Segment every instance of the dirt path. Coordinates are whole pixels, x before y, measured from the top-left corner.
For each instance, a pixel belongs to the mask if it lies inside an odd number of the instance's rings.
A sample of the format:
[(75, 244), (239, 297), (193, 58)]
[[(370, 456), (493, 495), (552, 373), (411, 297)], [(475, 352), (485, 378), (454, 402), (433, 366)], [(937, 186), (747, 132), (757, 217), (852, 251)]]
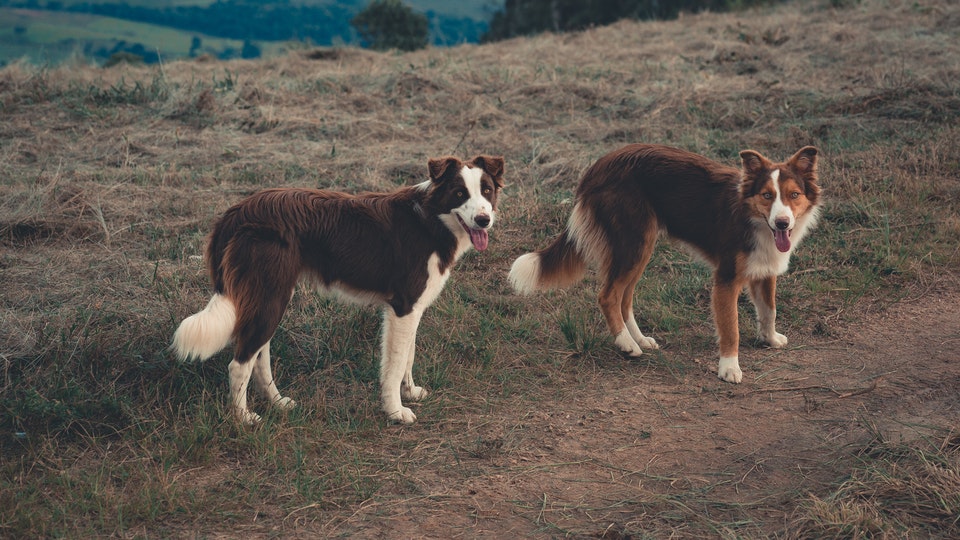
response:
[(960, 296), (954, 283), (942, 283), (918, 297), (883, 309), (864, 306), (860, 323), (836, 326), (829, 336), (800, 336), (786, 352), (742, 347), (745, 382), (737, 387), (718, 381), (706, 364), (678, 376), (652, 367), (635, 376), (597, 375), (583, 388), (532, 403), (510, 403), (511, 415), (500, 409), (466, 420), (477, 435), (477, 445), (467, 449), (451, 449), (424, 439), (424, 433), (401, 432), (395, 436), (427, 454), (407, 476), (415, 485), (402, 488), (395, 499), (384, 493), (360, 506), (352, 515), (325, 523), (299, 524), (309, 530), (362, 537), (447, 538), (461, 533), (466, 537), (552, 536), (623, 537), (625, 532), (672, 530), (674, 534), (696, 536), (705, 530), (762, 536), (782, 529), (800, 499), (810, 492), (822, 494), (849, 472), (856, 451), (878, 433), (889, 440), (911, 439), (927, 433), (925, 426), (952, 426), (960, 416)]

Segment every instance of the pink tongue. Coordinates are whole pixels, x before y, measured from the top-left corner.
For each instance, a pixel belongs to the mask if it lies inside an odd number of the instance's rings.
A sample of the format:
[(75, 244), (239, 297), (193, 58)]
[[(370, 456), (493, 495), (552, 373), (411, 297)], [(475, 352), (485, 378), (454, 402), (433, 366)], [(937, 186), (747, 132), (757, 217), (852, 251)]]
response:
[(476, 229), (468, 228), (472, 244), (478, 251), (482, 251), (487, 248), (489, 239), (487, 230), (483, 229)]
[(789, 232), (785, 230), (778, 230), (773, 231), (775, 239), (775, 243), (777, 248), (780, 252), (788, 252), (791, 246), (789, 236)]

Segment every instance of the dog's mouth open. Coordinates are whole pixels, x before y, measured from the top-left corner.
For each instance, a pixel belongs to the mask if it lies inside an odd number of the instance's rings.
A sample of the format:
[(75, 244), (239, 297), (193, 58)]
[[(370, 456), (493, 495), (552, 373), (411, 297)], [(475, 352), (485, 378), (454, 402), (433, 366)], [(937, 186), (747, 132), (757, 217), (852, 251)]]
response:
[(466, 222), (457, 213), (457, 219), (469, 235), (474, 248), (481, 252), (488, 247), (489, 238), (487, 230), (483, 228), (479, 228), (475, 229), (468, 226)]
[(789, 251), (791, 247), (790, 235), (791, 231), (787, 229), (773, 229), (773, 233), (776, 247), (780, 252), (785, 253)]

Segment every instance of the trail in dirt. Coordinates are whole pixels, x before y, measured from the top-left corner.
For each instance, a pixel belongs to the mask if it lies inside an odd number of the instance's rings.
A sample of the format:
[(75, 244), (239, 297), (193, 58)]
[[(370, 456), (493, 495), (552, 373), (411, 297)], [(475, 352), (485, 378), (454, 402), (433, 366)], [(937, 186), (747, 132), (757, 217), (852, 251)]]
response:
[[(538, 404), (518, 404), (471, 419), (483, 441), (473, 455), (437, 458), (413, 473), (421, 496), (370, 501), (349, 518), (326, 524), (325, 532), (362, 536), (449, 538), (455, 532), (469, 537), (546, 536), (591, 536), (668, 527), (676, 534), (696, 534), (716, 523), (739, 523), (759, 536), (780, 530), (806, 493), (823, 493), (850, 471), (855, 451), (878, 433), (892, 440), (916, 438), (928, 432), (928, 426), (956, 426), (960, 413), (960, 296), (953, 285), (889, 307), (859, 316), (860, 322), (841, 327), (828, 337), (801, 336), (785, 351), (741, 347), (745, 381), (736, 387), (719, 381), (706, 365), (679, 378), (642, 368), (638, 377), (598, 377), (590, 386)], [(689, 520), (704, 519), (701, 528)]]

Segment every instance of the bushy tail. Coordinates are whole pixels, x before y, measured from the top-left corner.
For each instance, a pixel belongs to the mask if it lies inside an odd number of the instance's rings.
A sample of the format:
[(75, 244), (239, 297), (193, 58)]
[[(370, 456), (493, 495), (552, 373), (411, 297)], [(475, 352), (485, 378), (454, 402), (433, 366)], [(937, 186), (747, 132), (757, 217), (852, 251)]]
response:
[(171, 348), (180, 360), (187, 360), (196, 358), (204, 361), (224, 348), (230, 343), (237, 320), (236, 309), (232, 301), (221, 294), (214, 294), (207, 306), (201, 311), (188, 317), (181, 322), (173, 337)]
[(570, 232), (566, 231), (559, 236), (546, 248), (538, 251), (522, 255), (513, 263), (509, 275), (509, 279), (515, 291), (521, 294), (531, 294), (537, 291), (569, 286), (582, 278), (586, 268), (586, 262), (578, 250), (575, 240), (570, 238)]

